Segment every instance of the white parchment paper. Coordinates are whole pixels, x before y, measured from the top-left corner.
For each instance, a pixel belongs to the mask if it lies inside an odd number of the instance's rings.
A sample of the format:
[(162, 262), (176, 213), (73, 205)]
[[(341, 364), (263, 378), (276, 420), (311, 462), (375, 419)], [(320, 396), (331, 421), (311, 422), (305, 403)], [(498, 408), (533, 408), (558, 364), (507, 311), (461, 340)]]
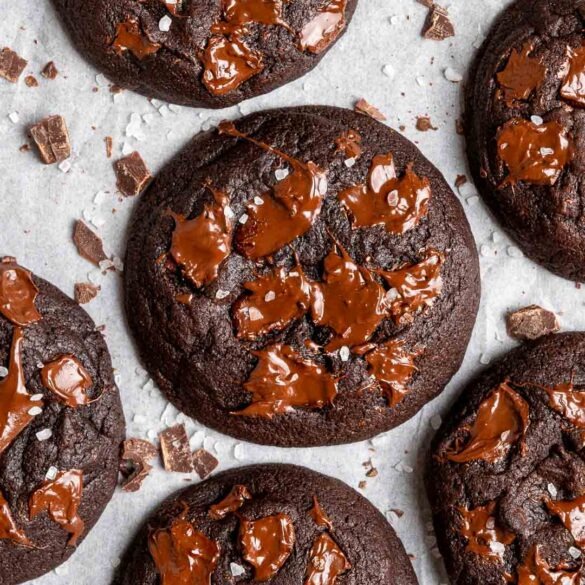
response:
[[(74, 282), (93, 280), (102, 286), (101, 294), (86, 308), (97, 323), (104, 325), (127, 417), (128, 436), (151, 437), (174, 421), (185, 422), (194, 448), (205, 446), (221, 460), (219, 470), (259, 462), (286, 462), (300, 464), (339, 478), (354, 487), (366, 479), (364, 493), (389, 518), (410, 554), (421, 584), (429, 585), (447, 582), (436, 548), (422, 482), (424, 456), (433, 432), (451, 402), (474, 373), (514, 344), (505, 334), (504, 313), (534, 302), (558, 312), (564, 330), (585, 329), (582, 290), (527, 261), (492, 219), (469, 183), (459, 193), (480, 250), (483, 299), (475, 331), (463, 367), (442, 395), (403, 426), (367, 442), (339, 447), (300, 450), (271, 448), (242, 443), (198, 425), (167, 404), (140, 365), (122, 312), (121, 277), (111, 272), (103, 276), (77, 254), (71, 239), (72, 224), (81, 217), (92, 223), (104, 240), (106, 252), (124, 258), (126, 225), (136, 200), (119, 200), (111, 161), (128, 151), (138, 149), (154, 173), (194, 134), (220, 121), (270, 107), (310, 104), (329, 104), (349, 107), (362, 96), (384, 112), (392, 128), (405, 127), (404, 134), (416, 143), (453, 185), (458, 174), (467, 174), (463, 140), (454, 129), (459, 114), (462, 84), (448, 80), (464, 74), (491, 21), (509, 0), (453, 0), (448, 7), (458, 35), (439, 43), (419, 36), (427, 10), (415, 0), (362, 0), (346, 35), (311, 74), (274, 92), (220, 112), (172, 107), (128, 92), (112, 95), (106, 79), (82, 60), (70, 43), (49, 1), (15, 2), (0, 0), (0, 46), (10, 46), (30, 62), (18, 85), (0, 80), (0, 254), (17, 256), (19, 261), (72, 296)], [(38, 585), (106, 585), (138, 526), (163, 498), (197, 477), (166, 473), (159, 464), (136, 495), (118, 491), (96, 527), (66, 564), (34, 582)], [(74, 151), (69, 172), (41, 164), (35, 152), (19, 153), (29, 126), (50, 113), (66, 117)], [(48, 60), (54, 60), (61, 74), (54, 82), (41, 78), (40, 71)], [(438, 130), (422, 133), (414, 129), (417, 115), (429, 115)], [(104, 136), (114, 137), (114, 159), (105, 157)], [(380, 474), (367, 479), (363, 463), (371, 459)], [(41, 86), (31, 89), (24, 84), (24, 75), (35, 74)], [(405, 511), (400, 519), (391, 509)]]

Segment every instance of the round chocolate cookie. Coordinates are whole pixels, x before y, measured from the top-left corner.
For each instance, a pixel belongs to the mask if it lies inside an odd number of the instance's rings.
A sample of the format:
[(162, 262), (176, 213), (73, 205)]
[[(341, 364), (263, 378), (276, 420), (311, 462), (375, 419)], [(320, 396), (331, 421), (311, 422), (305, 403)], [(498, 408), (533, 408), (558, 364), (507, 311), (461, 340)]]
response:
[(344, 32), (356, 8), (356, 0), (152, 0), (53, 0), (76, 45), (86, 58), (117, 84), (148, 96), (179, 104), (201, 107), (222, 108), (271, 91), (303, 75), (315, 67), (327, 51)]
[(97, 521), (112, 495), (117, 482), (120, 446), (124, 433), (124, 418), (107, 348), (103, 338), (88, 315), (75, 303), (52, 285), (31, 274), (9, 257), (0, 261), (0, 582), (5, 585), (21, 583), (43, 575), (66, 560)]
[(461, 363), (476, 316), (480, 288), (476, 248), (462, 209), (439, 172), (404, 137), (366, 116), (338, 108), (306, 107), (261, 112), (195, 138), (156, 178), (140, 201), (131, 226), (125, 273), (126, 311), (146, 366), (168, 398), (183, 412), (222, 432), (251, 441), (284, 446), (307, 446), (359, 441), (389, 429), (409, 418), (442, 390)]
[(500, 222), (530, 258), (563, 277), (579, 281), (585, 280), (585, 226), (582, 209), (585, 204), (585, 26), (585, 3), (578, 0), (517, 0), (502, 14), (482, 48), (467, 87), (466, 112), (468, 155), (476, 184), (483, 198)]
[(204, 482), (181, 491), (168, 499), (148, 521), (123, 559), (115, 585), (154, 585), (160, 582), (170, 585), (182, 583), (207, 583), (222, 584), (269, 582), (274, 585), (417, 585), (417, 579), (401, 542), (380, 512), (362, 496), (342, 482), (301, 467), (289, 465), (257, 465), (224, 472)]
[(439, 546), (452, 582), (458, 585), (492, 585), (510, 583), (521, 585), (579, 585), (585, 581), (585, 333), (568, 333), (548, 336), (532, 344), (514, 350), (476, 379), (464, 392), (434, 439), (427, 475), (427, 484)]

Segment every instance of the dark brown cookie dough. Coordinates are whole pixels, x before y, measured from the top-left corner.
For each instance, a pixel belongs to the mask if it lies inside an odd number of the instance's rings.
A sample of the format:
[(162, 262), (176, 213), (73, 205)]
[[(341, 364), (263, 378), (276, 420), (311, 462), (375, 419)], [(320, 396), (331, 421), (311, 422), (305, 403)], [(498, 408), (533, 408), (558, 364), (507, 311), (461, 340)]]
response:
[[(160, 582), (160, 573), (165, 575), (167, 584), (212, 582), (217, 585), (266, 581), (274, 585), (416, 585), (417, 580), (403, 546), (386, 520), (365, 498), (340, 481), (297, 466), (285, 465), (258, 465), (228, 471), (170, 497), (148, 521), (123, 559), (115, 585), (154, 585)], [(166, 567), (181, 567), (173, 577)], [(192, 553), (190, 569), (187, 553)]]
[(494, 585), (508, 582), (520, 585), (578, 585), (585, 581), (585, 411), (585, 333), (567, 333), (548, 336), (511, 352), (481, 375), (465, 390), (434, 440), (426, 479), (439, 546), (452, 582), (458, 585)]
[(178, 0), (174, 2), (159, 0), (53, 0), (77, 47), (89, 61), (119, 85), (148, 96), (190, 106), (222, 108), (271, 91), (303, 75), (315, 67), (327, 51), (345, 31), (356, 7), (357, 0), (196, 0)]
[(460, 365), (473, 327), (479, 296), (479, 278), (475, 246), (463, 210), (440, 174), (413, 145), (392, 130), (366, 116), (336, 108), (306, 107), (263, 112), (197, 137), (157, 177), (141, 199), (131, 225), (125, 273), (126, 312), (146, 366), (168, 398), (183, 412), (224, 433), (255, 442), (288, 446), (305, 446), (352, 442), (370, 437), (404, 422), (441, 391)]
[(585, 279), (585, 225), (583, 209), (585, 205), (585, 83), (585, 4), (580, 0), (516, 0), (498, 19), (478, 56), (467, 87), (466, 112), (468, 155), (476, 184), (483, 198), (497, 218), (530, 258), (563, 277), (579, 281)]
[(4, 368), (0, 380), (0, 581), (6, 585), (21, 583), (42, 575), (65, 561), (95, 524), (111, 497), (117, 482), (120, 446), (124, 433), (124, 419), (108, 351), (103, 337), (85, 311), (55, 287), (18, 266), (11, 258), (0, 261), (0, 365)]

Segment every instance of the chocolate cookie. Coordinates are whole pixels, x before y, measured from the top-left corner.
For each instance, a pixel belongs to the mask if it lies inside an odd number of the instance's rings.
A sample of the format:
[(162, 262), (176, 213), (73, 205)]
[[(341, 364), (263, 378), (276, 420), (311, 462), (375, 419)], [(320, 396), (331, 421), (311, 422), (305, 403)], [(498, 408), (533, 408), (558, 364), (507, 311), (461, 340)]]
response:
[(9, 257), (0, 261), (0, 399), (0, 582), (6, 585), (21, 583), (40, 576), (62, 563), (69, 557), (98, 519), (111, 497), (117, 482), (120, 444), (124, 433), (124, 419), (108, 351), (102, 336), (85, 311), (52, 285), (31, 274)]
[(441, 391), (462, 362), (480, 299), (476, 248), (463, 211), (441, 175), (413, 145), (392, 130), (366, 116), (338, 108), (308, 107), (261, 112), (197, 137), (156, 178), (140, 201), (131, 227), (125, 273), (126, 310), (144, 362), (164, 393), (178, 408), (207, 425), (234, 436), (255, 442), (287, 446), (309, 446), (356, 441), (371, 437), (406, 420)]
[(462, 395), (435, 438), (427, 476), (428, 491), (432, 506), (437, 539), (453, 584), (461, 585), (492, 585), (510, 583), (521, 585), (578, 585), (585, 580), (585, 333), (569, 333), (547, 336), (536, 342), (511, 352), (472, 383)]
[(93, 0), (53, 0), (75, 43), (86, 58), (118, 84), (148, 96), (190, 106), (222, 108), (273, 90), (303, 75), (315, 67), (326, 52), (344, 32), (353, 15), (358, 0), (207, 0)]
[(301, 467), (286, 465), (258, 465), (227, 471), (195, 486), (191, 486), (168, 499), (148, 521), (125, 556), (115, 583), (119, 585), (154, 585), (160, 582), (170, 585), (182, 583), (208, 583), (221, 584), (269, 582), (274, 585), (416, 585), (417, 579), (402, 544), (384, 517), (362, 496), (342, 482)]
[(583, 0), (517, 0), (502, 14), (482, 48), (467, 86), (466, 109), (468, 152), (471, 168), (479, 191), (497, 218), (530, 258), (563, 277), (579, 281), (585, 280), (585, 227), (582, 210), (585, 203), (585, 8)]

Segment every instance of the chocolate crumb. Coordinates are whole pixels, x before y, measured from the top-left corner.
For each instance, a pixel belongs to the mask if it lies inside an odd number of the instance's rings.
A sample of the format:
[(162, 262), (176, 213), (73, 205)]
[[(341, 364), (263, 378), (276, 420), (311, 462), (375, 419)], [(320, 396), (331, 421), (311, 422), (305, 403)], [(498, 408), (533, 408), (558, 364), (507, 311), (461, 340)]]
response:
[(430, 116), (417, 116), (416, 129), (422, 132), (426, 132), (430, 130), (436, 131), (438, 129), (433, 126)]
[(25, 84), (29, 87), (38, 87), (39, 84), (36, 78), (32, 75), (29, 75), (25, 77)]
[(204, 449), (199, 449), (192, 455), (193, 466), (196, 472), (202, 480), (209, 476), (215, 469), (218, 466), (219, 462), (211, 453)]
[(144, 480), (147, 476), (152, 468), (149, 462), (157, 456), (158, 452), (155, 446), (148, 441), (142, 439), (132, 438), (124, 441), (123, 446), (122, 461), (120, 465), (120, 471), (126, 477), (122, 484), (122, 490), (129, 492), (134, 492), (139, 490)]
[(77, 220), (74, 227), (73, 240), (79, 254), (84, 258), (98, 266), (101, 261), (108, 259), (103, 248), (103, 243), (100, 237), (95, 233), (81, 220)]
[(464, 124), (462, 120), (463, 119), (457, 118), (455, 122), (456, 132), (459, 135), (463, 135), (466, 133), (465, 132)]
[(113, 138), (110, 136), (106, 136), (104, 139), (106, 150), (106, 154), (107, 158), (111, 158), (112, 154), (113, 146)]
[(0, 53), (0, 76), (10, 82), (16, 83), (24, 70), (28, 62), (8, 47), (4, 47)]
[(468, 180), (466, 176), (464, 175), (457, 175), (455, 182), (456, 189), (462, 186), (468, 182)]
[(27, 143), (20, 145), (19, 150), (21, 152), (28, 152), (31, 150), (31, 146)]
[(41, 75), (47, 79), (54, 80), (58, 75), (58, 71), (53, 61), (49, 61), (41, 71)]
[(362, 490), (366, 489), (367, 485), (367, 482), (362, 480), (362, 481), (359, 482), (358, 487), (358, 488)]
[(369, 116), (376, 120), (380, 121), (384, 121), (387, 119), (386, 116), (375, 107), (367, 102), (364, 98), (360, 98), (354, 105), (354, 110), (358, 112)]
[(56, 115), (45, 118), (30, 128), (30, 133), (38, 148), (41, 159), (45, 164), (51, 164), (63, 161), (70, 157), (71, 153), (71, 149), (68, 132), (64, 118), (59, 115)]
[(513, 338), (520, 340), (535, 340), (545, 335), (559, 331), (560, 327), (557, 318), (555, 314), (537, 305), (532, 305), (510, 313), (506, 317), (508, 334)]
[(426, 39), (441, 41), (455, 35), (454, 27), (449, 18), (447, 10), (436, 4), (431, 4), (423, 29), (422, 34)]
[(193, 462), (187, 434), (183, 424), (178, 424), (159, 433), (159, 438), (164, 466), (167, 471), (186, 473), (190, 473), (193, 469)]
[(128, 196), (134, 196), (139, 194), (144, 188), (151, 178), (151, 174), (139, 153), (135, 151), (129, 155), (120, 159), (114, 163), (114, 166), (117, 178), (117, 186), (123, 195)]
[(90, 283), (75, 283), (74, 288), (74, 297), (75, 301), (79, 304), (86, 304), (92, 301), (96, 297), (98, 293), (101, 289), (101, 287)]
[(404, 510), (394, 508), (390, 510), (390, 511), (395, 514), (398, 518), (402, 518), (404, 515)]

